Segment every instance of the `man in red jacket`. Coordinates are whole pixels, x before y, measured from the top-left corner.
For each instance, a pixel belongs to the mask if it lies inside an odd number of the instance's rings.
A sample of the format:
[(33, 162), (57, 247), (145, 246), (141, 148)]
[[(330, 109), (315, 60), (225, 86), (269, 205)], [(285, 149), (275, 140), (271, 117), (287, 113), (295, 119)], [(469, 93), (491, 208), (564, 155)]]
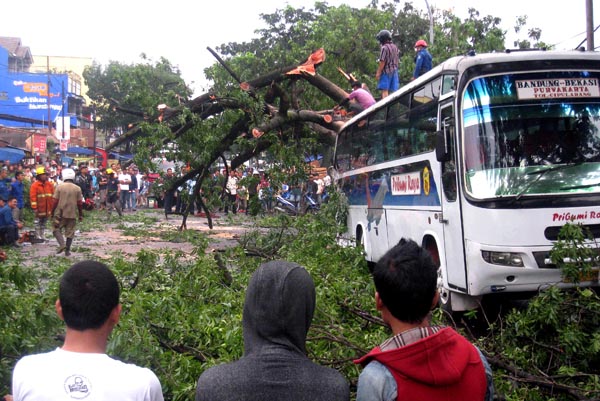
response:
[(383, 319), (393, 332), (392, 337), (355, 362), (366, 365), (358, 380), (357, 401), (428, 400), (437, 400), (475, 401), (492, 400), (494, 391), (491, 370), (487, 361), (478, 349), (450, 327), (430, 326), (430, 311), (438, 304), (437, 279), (437, 269), (428, 252), (411, 240), (402, 239), (399, 244), (386, 253), (377, 263), (373, 272), (376, 305)]

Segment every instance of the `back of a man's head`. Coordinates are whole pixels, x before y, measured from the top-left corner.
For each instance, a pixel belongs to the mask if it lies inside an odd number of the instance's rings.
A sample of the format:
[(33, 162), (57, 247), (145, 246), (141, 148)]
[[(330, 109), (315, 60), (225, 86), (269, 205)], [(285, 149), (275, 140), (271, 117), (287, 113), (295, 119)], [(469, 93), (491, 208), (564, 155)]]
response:
[(59, 298), (65, 323), (69, 328), (81, 331), (88, 329), (96, 329), (104, 324), (112, 311), (119, 303), (119, 295), (120, 291), (118, 282), (115, 276), (105, 264), (99, 262), (87, 260), (75, 264), (66, 271), (61, 279), (59, 289)]
[(380, 298), (386, 307), (395, 318), (406, 323), (419, 323), (427, 317), (431, 309), (437, 286), (437, 269), (429, 253), (412, 240), (403, 239), (378, 261), (373, 271), (374, 283)]

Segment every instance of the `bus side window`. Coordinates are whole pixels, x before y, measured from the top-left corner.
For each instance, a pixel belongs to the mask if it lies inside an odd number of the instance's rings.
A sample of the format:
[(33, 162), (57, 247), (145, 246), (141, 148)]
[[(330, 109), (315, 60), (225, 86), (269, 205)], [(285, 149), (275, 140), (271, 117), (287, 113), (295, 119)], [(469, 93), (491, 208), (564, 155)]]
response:
[(454, 75), (444, 75), (443, 78), (442, 84), (441, 93), (444, 94), (454, 91), (456, 86), (456, 76)]
[(389, 150), (387, 147), (385, 131), (386, 113), (386, 108), (381, 108), (369, 117), (368, 128), (370, 143), (372, 147), (368, 164), (369, 165), (380, 163), (384, 161), (390, 160), (389, 154)]
[(409, 125), (408, 118), (408, 114), (410, 102), (410, 95), (404, 95), (389, 106), (386, 121), (385, 132), (387, 147), (393, 153), (390, 155), (390, 159), (406, 156), (411, 154), (410, 143), (408, 140), (408, 131)]
[(414, 92), (411, 103), (411, 108), (409, 116), (410, 133), (412, 141), (412, 149), (414, 154), (433, 150), (435, 147), (435, 133), (437, 130), (437, 99), (434, 98), (431, 90), (432, 86), (428, 83), (423, 87)]

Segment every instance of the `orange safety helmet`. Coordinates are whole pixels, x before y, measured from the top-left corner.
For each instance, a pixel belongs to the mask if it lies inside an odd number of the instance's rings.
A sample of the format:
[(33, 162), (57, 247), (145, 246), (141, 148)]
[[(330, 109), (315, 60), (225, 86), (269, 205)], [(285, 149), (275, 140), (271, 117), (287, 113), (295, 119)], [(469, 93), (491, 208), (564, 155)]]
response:
[(419, 40), (415, 43), (414, 47), (428, 47), (427, 42), (425, 40), (421, 39)]

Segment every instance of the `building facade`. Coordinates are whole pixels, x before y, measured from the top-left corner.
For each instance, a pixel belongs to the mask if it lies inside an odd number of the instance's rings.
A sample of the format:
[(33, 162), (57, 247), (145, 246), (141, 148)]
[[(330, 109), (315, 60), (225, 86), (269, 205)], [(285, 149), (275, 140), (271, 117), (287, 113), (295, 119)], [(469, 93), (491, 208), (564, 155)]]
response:
[(48, 143), (54, 143), (64, 150), (69, 146), (93, 146), (93, 130), (90, 114), (86, 107), (86, 101), (82, 94), (82, 82), (81, 73), (87, 61), (91, 66), (91, 59), (42, 56), (36, 64), (28, 46), (22, 46), (20, 38), (8, 37), (0, 37), (0, 129), (0, 140), (12, 146), (29, 151), (33, 154), (44, 153)]

